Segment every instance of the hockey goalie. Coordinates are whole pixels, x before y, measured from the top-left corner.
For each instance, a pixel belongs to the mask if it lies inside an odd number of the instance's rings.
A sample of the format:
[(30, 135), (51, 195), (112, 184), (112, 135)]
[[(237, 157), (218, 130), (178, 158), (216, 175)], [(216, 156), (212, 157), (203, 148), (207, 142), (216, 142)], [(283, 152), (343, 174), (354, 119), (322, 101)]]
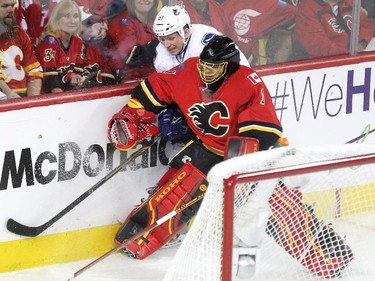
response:
[[(225, 151), (228, 150), (228, 140), (232, 138), (246, 138), (245, 142), (240, 141), (234, 144), (234, 154), (252, 153), (261, 150), (266, 150), (273, 146), (282, 135), (282, 127), (276, 115), (269, 92), (263, 81), (253, 69), (240, 65), (239, 50), (230, 38), (223, 36), (215, 36), (204, 48), (199, 57), (191, 58), (166, 73), (153, 73), (133, 89), (130, 100), (108, 123), (108, 138), (119, 150), (130, 150), (143, 140), (160, 134), (169, 140), (182, 131), (188, 134), (186, 143), (169, 162), (169, 169), (165, 174), (149, 192), (149, 197), (131, 211), (121, 226), (115, 237), (115, 242), (119, 245), (169, 213), (204, 193), (207, 187), (206, 174), (216, 164), (224, 160)], [(200, 203), (195, 203), (132, 242), (124, 244), (124, 252), (135, 259), (143, 259), (155, 252), (185, 229), (198, 210)], [(189, 130), (182, 130), (182, 124), (166, 108), (178, 108)], [(246, 240), (250, 236), (239, 233), (238, 238), (241, 245), (254, 246)], [(283, 243), (279, 243), (291, 255), (305, 265), (301, 259)], [(275, 225), (276, 235), (282, 236), (284, 230)], [(271, 191), (261, 197), (271, 201)], [(267, 220), (265, 220), (263, 232), (266, 228)], [(276, 196), (275, 205), (280, 203)], [(289, 223), (297, 223), (298, 219)]]
[[(200, 57), (191, 58), (179, 66), (166, 73), (154, 73), (133, 89), (129, 102), (108, 122), (108, 137), (115, 147), (122, 150), (129, 150), (142, 140), (160, 133), (169, 139), (179, 131), (180, 122), (176, 122), (171, 114), (164, 116), (164, 108), (178, 108), (182, 114), (189, 129), (189, 137), (185, 144), (169, 162), (170, 168), (150, 192), (150, 196), (130, 213), (122, 225), (115, 238), (116, 243), (121, 243), (125, 240), (183, 204), (188, 202), (204, 191), (207, 185), (205, 175), (216, 164), (224, 160), (225, 144), (230, 136), (242, 136), (252, 138), (254, 142), (253, 150), (264, 150), (272, 146), (282, 134), (282, 127), (276, 115), (269, 92), (262, 80), (253, 69), (240, 65), (240, 53), (233, 41), (229, 37), (218, 36), (213, 38), (203, 50)], [(167, 221), (137, 240), (126, 245), (123, 249), (131, 256), (138, 259), (144, 259), (164, 245), (184, 229), (199, 207), (198, 202), (186, 210)]]

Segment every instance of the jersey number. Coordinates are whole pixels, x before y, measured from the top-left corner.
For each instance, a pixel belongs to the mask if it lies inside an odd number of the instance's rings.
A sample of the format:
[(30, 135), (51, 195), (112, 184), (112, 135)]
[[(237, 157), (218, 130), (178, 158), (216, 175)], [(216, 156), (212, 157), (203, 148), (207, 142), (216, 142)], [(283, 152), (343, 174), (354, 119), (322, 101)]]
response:
[(50, 61), (55, 59), (56, 51), (54, 51), (51, 49), (46, 49), (45, 52), (44, 61), (46, 62), (50, 62)]

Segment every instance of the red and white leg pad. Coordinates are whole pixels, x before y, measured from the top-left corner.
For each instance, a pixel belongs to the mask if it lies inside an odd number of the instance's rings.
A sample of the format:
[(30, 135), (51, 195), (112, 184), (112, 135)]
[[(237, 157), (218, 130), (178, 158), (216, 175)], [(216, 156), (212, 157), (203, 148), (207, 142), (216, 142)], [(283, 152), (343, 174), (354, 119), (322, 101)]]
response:
[[(153, 224), (158, 220), (205, 192), (207, 188), (206, 176), (197, 169), (188, 161), (166, 182), (153, 194), (145, 201), (131, 212), (122, 225), (115, 237), (115, 242), (119, 245), (124, 241), (142, 230), (146, 227)], [(136, 240), (127, 244), (124, 250), (128, 255), (137, 259), (143, 259), (150, 255), (160, 248), (181, 231), (196, 213), (201, 203), (197, 202), (176, 215)]]
[(267, 233), (289, 254), (302, 264), (306, 268), (320, 277), (329, 278), (339, 277), (342, 271), (350, 263), (353, 258), (352, 251), (344, 239), (339, 236), (331, 227), (319, 219), (313, 214), (313, 210), (302, 202), (302, 193), (299, 191), (282, 185), (275, 189), (269, 200), (272, 212), (272, 216), (268, 220)]

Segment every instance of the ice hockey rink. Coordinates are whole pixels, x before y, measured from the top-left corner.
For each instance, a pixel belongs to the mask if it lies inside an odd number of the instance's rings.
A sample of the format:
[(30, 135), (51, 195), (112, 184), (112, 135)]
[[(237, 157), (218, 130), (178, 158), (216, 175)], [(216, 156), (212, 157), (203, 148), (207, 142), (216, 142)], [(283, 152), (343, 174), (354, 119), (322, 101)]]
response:
[(163, 280), (166, 271), (178, 247), (171, 247), (173, 248), (162, 249), (151, 256), (144, 260), (135, 260), (126, 256), (119, 252), (109, 256), (80, 274), (73, 279), (73, 274), (95, 259), (84, 260), (75, 262), (48, 266), (26, 270), (0, 274), (0, 281), (66, 281), (70, 279), (78, 281), (129, 281), (159, 281)]
[[(82, 272), (78, 276), (74, 277), (74, 273), (91, 263), (96, 259), (91, 259), (68, 263), (54, 265), (0, 274), (0, 281), (66, 281), (70, 280), (79, 281), (162, 281), (178, 249), (178, 245), (177, 247), (163, 248), (147, 258), (143, 260), (136, 260), (128, 257), (122, 253), (118, 252), (109, 256)], [(262, 268), (262, 274), (250, 280), (257, 281), (269, 281), (280, 280), (287, 281), (298, 280), (323, 281), (328, 279), (322, 278), (314, 277), (298, 264), (279, 247), (272, 243), (262, 253), (262, 258), (259, 266)], [(365, 249), (360, 250), (356, 249), (357, 258), (350, 266), (351, 269), (341, 278), (334, 278), (328, 280), (353, 281), (371, 281), (375, 280), (375, 270), (373, 263), (375, 256)], [(282, 262), (274, 264), (270, 267), (268, 262), (272, 257)], [(375, 244), (375, 237), (369, 244), (369, 248), (373, 248)], [(245, 281), (249, 279), (235, 279), (235, 281)], [(353, 246), (356, 248), (356, 241), (351, 241)], [(280, 277), (275, 280), (275, 276)]]

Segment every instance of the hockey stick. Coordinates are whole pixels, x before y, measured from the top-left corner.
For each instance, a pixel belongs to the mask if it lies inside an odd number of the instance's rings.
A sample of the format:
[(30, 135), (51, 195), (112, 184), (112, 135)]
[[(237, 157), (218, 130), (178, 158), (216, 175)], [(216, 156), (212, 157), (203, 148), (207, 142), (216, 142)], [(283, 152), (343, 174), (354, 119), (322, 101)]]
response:
[(163, 165), (168, 165), (169, 161), (169, 160), (165, 153), (165, 150), (167, 142), (164, 138), (161, 138), (160, 142), (159, 143), (159, 152), (158, 152), (160, 163)]
[(136, 234), (125, 240), (119, 245), (110, 250), (98, 258), (93, 261), (74, 273), (67, 281), (73, 280), (75, 278), (90, 268), (106, 258), (107, 257), (121, 249), (131, 242), (138, 239), (146, 233), (151, 231), (156, 228), (160, 225), (189, 207), (203, 199), (205, 192), (204, 192), (199, 195), (188, 202), (182, 205), (166, 215), (159, 219), (154, 223), (148, 226), (141, 231)]
[(129, 64), (133, 57), (136, 49), (137, 49), (137, 46), (133, 46), (133, 47), (125, 63), (125, 64)]
[(61, 211), (47, 222), (39, 226), (27, 226), (20, 223), (16, 221), (11, 218), (7, 220), (7, 229), (11, 232), (23, 236), (34, 237), (38, 235), (44, 231), (75, 207), (116, 174), (123, 168), (132, 160), (139, 156), (142, 152), (146, 150), (150, 147), (160, 139), (160, 134), (148, 140), (141, 141), (142, 147), (140, 148), (132, 154), (123, 162), (100, 180)]

